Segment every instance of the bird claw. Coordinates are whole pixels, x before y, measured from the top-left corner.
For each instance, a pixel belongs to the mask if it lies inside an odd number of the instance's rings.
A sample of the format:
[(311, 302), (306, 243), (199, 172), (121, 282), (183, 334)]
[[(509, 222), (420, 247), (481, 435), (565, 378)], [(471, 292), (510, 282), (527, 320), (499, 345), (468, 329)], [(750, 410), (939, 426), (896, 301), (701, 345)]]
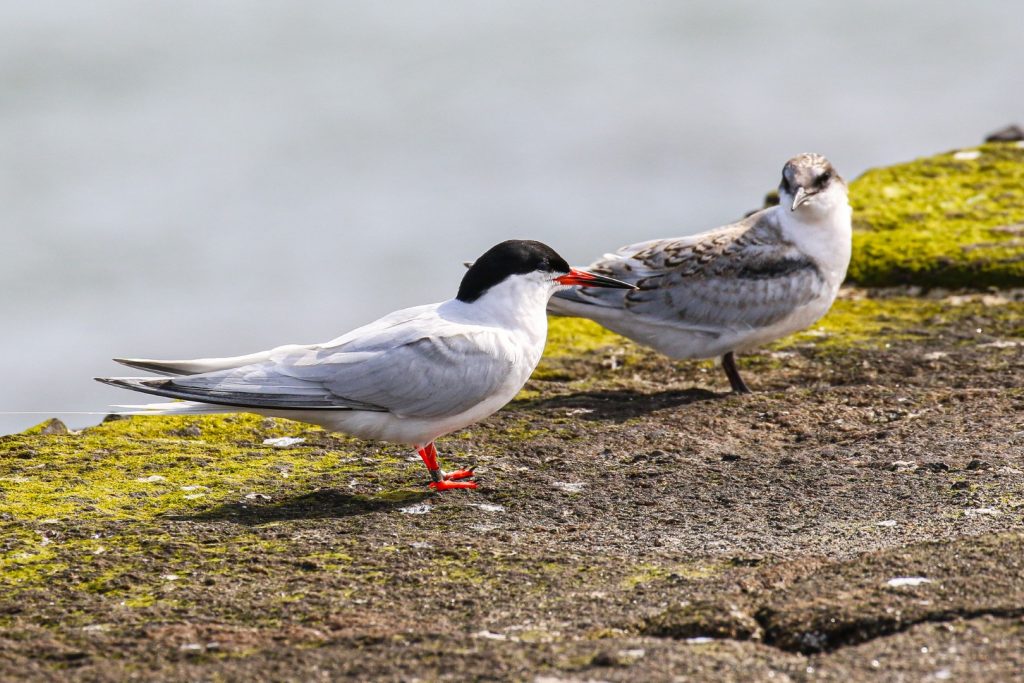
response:
[(454, 489), (478, 489), (478, 484), (474, 481), (455, 481), (444, 480), (436, 482), (430, 482), (429, 487), (437, 491), (442, 491)]
[(443, 479), (447, 481), (454, 481), (473, 477), (475, 473), (473, 467), (465, 470), (458, 470), (444, 475)]

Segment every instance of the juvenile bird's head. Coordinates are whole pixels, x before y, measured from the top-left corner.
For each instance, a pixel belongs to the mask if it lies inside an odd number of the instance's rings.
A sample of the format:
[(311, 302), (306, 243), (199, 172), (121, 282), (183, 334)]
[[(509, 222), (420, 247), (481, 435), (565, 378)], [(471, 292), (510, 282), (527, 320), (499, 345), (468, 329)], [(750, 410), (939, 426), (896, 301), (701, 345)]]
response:
[(837, 208), (847, 205), (848, 201), (847, 186), (843, 178), (837, 173), (828, 159), (818, 154), (804, 153), (789, 160), (783, 168), (779, 191), (780, 204), (783, 209), (811, 218), (826, 214)]

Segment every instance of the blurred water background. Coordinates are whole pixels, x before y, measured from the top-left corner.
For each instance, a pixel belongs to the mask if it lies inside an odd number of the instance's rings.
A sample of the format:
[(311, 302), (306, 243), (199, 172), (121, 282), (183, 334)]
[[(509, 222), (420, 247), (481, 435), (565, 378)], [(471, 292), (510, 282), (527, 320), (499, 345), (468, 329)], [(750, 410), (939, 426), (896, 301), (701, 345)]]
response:
[[(869, 167), (979, 142), (985, 133), (1024, 117), (1024, 10), (1017, 1), (858, 3), (478, 0), (423, 2), (57, 0), (0, 4), (0, 411), (45, 411), (79, 427), (100, 418), (65, 414), (143, 398), (93, 383), (91, 376), (121, 372), (110, 356), (184, 357), (239, 354), (283, 343), (323, 341), (394, 309), (451, 297), (463, 272), (461, 264), (503, 238), (541, 238), (577, 264), (630, 241), (695, 232), (738, 218), (774, 186), (783, 161), (799, 151), (820, 151), (849, 178)], [(24, 428), (45, 416), (0, 416), (0, 434)]]

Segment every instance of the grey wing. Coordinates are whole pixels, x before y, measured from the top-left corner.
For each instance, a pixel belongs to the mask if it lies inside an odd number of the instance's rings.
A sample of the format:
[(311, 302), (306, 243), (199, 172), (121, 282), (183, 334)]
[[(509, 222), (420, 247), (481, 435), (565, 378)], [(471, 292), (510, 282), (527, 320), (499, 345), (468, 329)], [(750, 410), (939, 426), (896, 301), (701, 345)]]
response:
[(708, 233), (682, 238), (650, 241), (628, 246), (595, 262), (589, 269), (636, 284), (639, 289), (630, 291), (585, 288), (558, 294), (562, 298), (552, 306), (553, 312), (565, 312), (597, 319), (622, 311), (641, 316), (652, 322), (710, 332), (768, 326), (784, 319), (796, 309), (819, 297), (828, 290), (828, 285), (814, 261), (781, 238), (768, 212), (761, 212), (735, 224)]
[(430, 418), (461, 413), (490, 397), (506, 382), (516, 363), (515, 359), (502, 353), (494, 332), (478, 332), (471, 334), (439, 335), (421, 338), (388, 350), (375, 352), (363, 359), (338, 366), (337, 359), (331, 358), (332, 376), (324, 383), (332, 392), (386, 407), (393, 413), (406, 417)]
[(243, 407), (261, 408), (388, 411), (406, 417), (435, 417), (460, 413), (491, 395), (507, 378), (513, 363), (490, 351), (494, 346), (480, 343), (472, 334), (425, 336), (386, 348), (366, 351), (317, 346), (288, 348), (264, 362), (222, 371), (168, 379), (138, 380), (113, 380), (116, 384), (144, 392), (196, 401)]
[[(650, 240), (625, 246), (596, 260), (585, 269), (639, 286), (647, 280), (661, 276), (691, 259), (695, 249), (701, 249), (703, 245), (732, 240), (748, 227), (746, 221), (711, 232), (684, 237)], [(577, 287), (557, 292), (550, 302), (549, 311), (556, 314), (585, 315), (587, 307), (621, 309), (627, 306), (627, 291), (619, 289)]]
[(733, 330), (768, 327), (787, 318), (797, 309), (821, 297), (829, 288), (815, 261), (790, 246), (776, 245), (748, 248), (732, 257), (713, 260), (700, 267), (679, 267), (643, 278), (638, 284), (639, 289), (628, 293), (622, 306), (631, 313), (682, 327), (711, 331), (727, 329)]

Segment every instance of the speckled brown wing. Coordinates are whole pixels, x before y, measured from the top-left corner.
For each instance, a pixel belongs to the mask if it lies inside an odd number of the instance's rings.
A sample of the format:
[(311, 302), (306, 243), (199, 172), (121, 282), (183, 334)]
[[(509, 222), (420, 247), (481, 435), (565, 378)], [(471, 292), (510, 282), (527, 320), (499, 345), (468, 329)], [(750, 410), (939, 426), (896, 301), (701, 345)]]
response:
[[(558, 294), (566, 302), (623, 310), (651, 321), (684, 328), (712, 332), (766, 327), (784, 319), (799, 307), (826, 293), (828, 286), (815, 262), (784, 240), (770, 213), (762, 212), (730, 226), (696, 236), (639, 243), (625, 247), (588, 266), (593, 271), (636, 284), (639, 290), (627, 292), (586, 288)], [(601, 319), (596, 309), (591, 317), (577, 305), (569, 313)], [(552, 308), (559, 313), (557, 302)]]

